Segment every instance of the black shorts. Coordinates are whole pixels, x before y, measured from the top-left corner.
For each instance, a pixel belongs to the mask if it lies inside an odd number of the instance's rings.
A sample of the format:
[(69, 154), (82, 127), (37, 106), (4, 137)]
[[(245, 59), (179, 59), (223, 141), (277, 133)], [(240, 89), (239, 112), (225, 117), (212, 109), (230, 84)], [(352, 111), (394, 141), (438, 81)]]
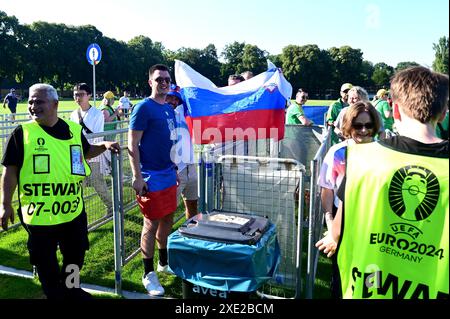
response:
[(16, 110), (17, 106), (15, 105), (16, 106), (12, 106), (8, 105), (9, 110), (10, 108), (11, 113), (16, 113)]

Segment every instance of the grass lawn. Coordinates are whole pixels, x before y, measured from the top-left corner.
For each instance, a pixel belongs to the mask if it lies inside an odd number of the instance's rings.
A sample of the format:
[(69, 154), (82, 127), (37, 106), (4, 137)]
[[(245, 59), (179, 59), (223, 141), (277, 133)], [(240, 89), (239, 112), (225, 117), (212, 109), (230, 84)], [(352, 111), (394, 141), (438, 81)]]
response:
[(305, 106), (328, 106), (334, 101), (329, 100), (308, 100)]
[[(113, 238), (113, 226), (110, 222), (105, 225), (89, 233), (90, 248), (87, 252), (84, 266), (81, 272), (81, 282), (114, 288), (114, 261)], [(27, 234), (21, 226), (7, 232), (0, 233), (0, 265), (31, 271), (32, 267), (29, 263), (28, 252), (26, 246)], [(27, 298), (38, 299), (44, 297), (37, 279), (32, 280), (23, 278), (4, 276), (0, 276), (0, 298)], [(122, 268), (122, 289), (130, 291), (145, 293), (141, 280), (143, 269), (142, 261), (139, 254)], [(320, 257), (314, 293), (314, 299), (330, 299), (329, 286), (329, 280), (331, 272), (331, 262), (326, 258)], [(181, 279), (176, 276), (158, 273), (161, 283), (165, 288), (167, 297), (182, 298)], [(173, 227), (174, 231), (184, 221), (184, 217)], [(177, 212), (184, 211), (184, 206), (180, 205)], [(158, 257), (156, 252), (155, 257), (155, 268)], [(112, 296), (105, 295), (101, 298), (112, 298)], [(58, 252), (58, 257), (61, 263), (61, 257)], [(306, 259), (303, 264), (306, 268)], [(304, 252), (303, 257), (307, 257)]]
[[(64, 99), (59, 101), (59, 105), (58, 110), (63, 111), (71, 111), (77, 108), (78, 106), (73, 99)], [(27, 102), (28, 101), (24, 100), (20, 103), (18, 103), (17, 108), (17, 113), (27, 113)], [(0, 107), (0, 114), (9, 114), (10, 112), (8, 108), (4, 108)], [(96, 100), (96, 106), (99, 107), (99, 106), (101, 102), (102, 101)], [(118, 100), (114, 103), (114, 107), (118, 107)], [(134, 104), (140, 100), (132, 100), (133, 105)], [(91, 104), (93, 105), (93, 100), (91, 100)]]
[[(63, 111), (71, 111), (77, 108), (78, 107), (76, 103), (72, 100), (70, 99), (71, 100), (64, 99), (59, 102), (59, 106), (58, 110)], [(308, 100), (306, 104), (306, 106), (328, 106), (333, 101), (327, 100)], [(17, 105), (17, 113), (27, 113), (27, 105), (26, 101), (23, 101)], [(9, 114), (9, 109), (0, 107), (0, 114)], [(96, 106), (98, 107), (99, 106), (101, 101), (96, 100)], [(135, 104), (140, 100), (132, 100), (132, 103)], [(118, 107), (118, 101), (116, 101), (114, 105), (114, 107)], [(92, 99), (90, 103), (93, 103)]]
[[(105, 225), (89, 233), (90, 248), (87, 252), (83, 269), (81, 271), (81, 282), (114, 288), (114, 259), (113, 236), (113, 224), (110, 222)], [(21, 226), (6, 232), (0, 233), (0, 265), (30, 271), (32, 271), (32, 267), (29, 262), (29, 257), (26, 244), (27, 240), (27, 233)], [(0, 298), (43, 298), (42, 292), (38, 279), (32, 280), (24, 278), (5, 276), (0, 276)], [(132, 291), (145, 293), (146, 292), (141, 283), (141, 278), (143, 270), (142, 260), (139, 254), (122, 268), (122, 289)], [(175, 298), (181, 298), (181, 280), (173, 275), (159, 274), (160, 282), (166, 289), (166, 295)], [(181, 204), (178, 208), (176, 215), (185, 210)], [(183, 219), (173, 226), (175, 230), (185, 220)], [(158, 259), (158, 255), (156, 252), (155, 257), (155, 269)], [(58, 251), (58, 258), (61, 264), (61, 256)], [(136, 214), (140, 216), (140, 212), (132, 212), (132, 214)], [(139, 225), (139, 232), (142, 227)], [(13, 283), (17, 281), (17, 286)], [(104, 296), (106, 299), (109, 295)]]

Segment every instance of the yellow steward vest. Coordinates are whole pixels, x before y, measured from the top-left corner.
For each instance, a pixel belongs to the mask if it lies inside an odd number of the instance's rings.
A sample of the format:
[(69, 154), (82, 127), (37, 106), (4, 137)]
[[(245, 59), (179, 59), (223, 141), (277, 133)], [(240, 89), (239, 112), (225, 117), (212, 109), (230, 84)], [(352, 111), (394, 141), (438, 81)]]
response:
[(74, 219), (83, 211), (82, 184), (85, 177), (90, 175), (90, 168), (84, 157), (81, 138), (82, 126), (67, 120), (72, 137), (68, 140), (61, 140), (53, 137), (44, 131), (34, 120), (23, 124), (24, 160), (19, 176), (19, 194), (20, 208), (24, 223), (31, 225), (55, 225), (68, 222)]
[(428, 157), (404, 153), (390, 149), (376, 142), (373, 143), (348, 146), (344, 213), (342, 222), (341, 237), (337, 258), (342, 287), (343, 298), (363, 299), (367, 298), (382, 299), (425, 299), (448, 298), (449, 290), (449, 159)]

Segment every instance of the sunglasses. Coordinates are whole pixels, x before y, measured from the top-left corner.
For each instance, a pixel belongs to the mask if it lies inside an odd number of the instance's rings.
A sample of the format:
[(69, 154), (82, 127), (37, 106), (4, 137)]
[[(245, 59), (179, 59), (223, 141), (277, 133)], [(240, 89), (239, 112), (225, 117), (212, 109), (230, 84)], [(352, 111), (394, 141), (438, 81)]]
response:
[(74, 93), (73, 96), (76, 97), (84, 97), (82, 96), (86, 95), (88, 94), (84, 92), (80, 92), (78, 93)]
[(163, 84), (161, 83), (165, 82), (169, 84), (171, 83), (171, 78), (169, 77), (159, 77), (153, 80), (160, 84)]
[(367, 130), (372, 129), (373, 129), (373, 123), (369, 122), (367, 123), (354, 123), (353, 122), (352, 127), (357, 130), (362, 130), (360, 129), (366, 128)]

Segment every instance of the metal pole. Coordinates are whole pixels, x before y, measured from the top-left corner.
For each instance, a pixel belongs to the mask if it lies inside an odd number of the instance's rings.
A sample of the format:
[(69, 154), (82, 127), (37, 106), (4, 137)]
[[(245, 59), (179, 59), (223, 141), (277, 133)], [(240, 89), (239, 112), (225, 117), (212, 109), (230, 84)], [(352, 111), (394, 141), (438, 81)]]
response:
[(298, 213), (297, 236), (296, 266), (296, 274), (297, 272), (296, 281), (296, 288), (295, 299), (300, 299), (303, 293), (302, 288), (303, 284), (302, 283), (302, 254), (303, 250), (302, 246), (303, 232), (303, 224), (304, 220), (303, 218), (304, 208), (303, 210), (304, 204), (304, 185), (305, 187), (304, 180), (305, 173), (303, 170), (300, 175), (299, 186), (299, 192)]
[(315, 206), (316, 192), (316, 185), (317, 181), (316, 177), (317, 167), (317, 160), (312, 160), (310, 163), (311, 167), (310, 168), (311, 172), (310, 183), (310, 196), (309, 211), (308, 242), (308, 248), (306, 274), (306, 288), (305, 299), (312, 299), (313, 295), (314, 278), (313, 273), (313, 264), (317, 250), (314, 245), (315, 233), (315, 219), (316, 217), (315, 212), (316, 204)]
[(210, 148), (207, 150), (206, 157), (206, 170), (205, 177), (206, 181), (205, 200), (206, 211), (209, 213), (213, 210), (213, 186), (214, 188), (213, 181), (213, 172), (214, 166), (213, 168), (214, 156), (214, 148)]
[(199, 213), (204, 213), (205, 211), (205, 203), (204, 205), (205, 199), (205, 165), (203, 157), (204, 155), (204, 150), (203, 148), (200, 152), (198, 160), (198, 190), (199, 198), (198, 205)]
[(96, 61), (94, 58), (93, 60), (93, 104), (95, 108), (96, 106), (96, 85), (95, 68)]
[(120, 226), (121, 222), (120, 209), (120, 193), (119, 195), (120, 183), (118, 161), (118, 155), (114, 153), (111, 153), (112, 180), (113, 202), (113, 214), (114, 236), (114, 257), (115, 279), (115, 293), (120, 296), (122, 292), (121, 269), (122, 260), (121, 247), (121, 234), (122, 230)]

